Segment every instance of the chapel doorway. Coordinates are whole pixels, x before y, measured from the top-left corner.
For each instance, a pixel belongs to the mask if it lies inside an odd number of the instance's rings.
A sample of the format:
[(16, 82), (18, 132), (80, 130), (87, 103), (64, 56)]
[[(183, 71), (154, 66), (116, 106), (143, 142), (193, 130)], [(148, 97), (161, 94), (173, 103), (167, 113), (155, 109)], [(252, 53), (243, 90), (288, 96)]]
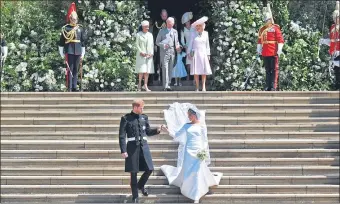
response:
[[(174, 17), (176, 21), (176, 28), (179, 34), (179, 40), (180, 38), (180, 32), (183, 28), (181, 21), (182, 15), (186, 12), (193, 12), (193, 17), (192, 22), (201, 17), (202, 17), (202, 13), (205, 13), (204, 10), (209, 8), (202, 8), (202, 3), (206, 0), (147, 0), (147, 8), (150, 12), (150, 17), (153, 22), (159, 21), (161, 19), (160, 14), (162, 9), (166, 9), (169, 17)], [(193, 76), (191, 76), (189, 81), (186, 81), (185, 78), (182, 78), (183, 86), (191, 86), (189, 87), (182, 87), (183, 90), (189, 90), (193, 89)], [(157, 79), (153, 81), (152, 86), (158, 86), (162, 84), (158, 79), (162, 76), (155, 74)], [(151, 79), (155, 77), (151, 77)], [(182, 89), (177, 89), (180, 90)]]

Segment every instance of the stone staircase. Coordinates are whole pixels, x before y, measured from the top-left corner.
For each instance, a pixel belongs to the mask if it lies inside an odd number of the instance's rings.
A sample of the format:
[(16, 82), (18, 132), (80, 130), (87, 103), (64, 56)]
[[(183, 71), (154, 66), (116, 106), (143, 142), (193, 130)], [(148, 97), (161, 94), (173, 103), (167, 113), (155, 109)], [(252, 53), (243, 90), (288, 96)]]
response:
[[(220, 172), (224, 174), (219, 186), (211, 188), (210, 192), (199, 201), (205, 203), (339, 203), (339, 92), (333, 92), (165, 92), (131, 93), (116, 92), (110, 93), (1, 93), (1, 203), (125, 203), (131, 200), (128, 174), (124, 172), (124, 161), (121, 157), (118, 142), (118, 131), (120, 117), (131, 110), (131, 103), (134, 98), (143, 98), (146, 103), (144, 111), (148, 115), (152, 127), (164, 123), (163, 112), (171, 102), (188, 102), (196, 104), (199, 108), (207, 110), (207, 120), (210, 148), (212, 159), (211, 170)], [(164, 164), (176, 164), (177, 146), (168, 135), (163, 134), (148, 139), (156, 169), (146, 185), (150, 193), (149, 197), (140, 197), (143, 203), (189, 203), (193, 202), (180, 194), (179, 187), (169, 186), (159, 167)]]

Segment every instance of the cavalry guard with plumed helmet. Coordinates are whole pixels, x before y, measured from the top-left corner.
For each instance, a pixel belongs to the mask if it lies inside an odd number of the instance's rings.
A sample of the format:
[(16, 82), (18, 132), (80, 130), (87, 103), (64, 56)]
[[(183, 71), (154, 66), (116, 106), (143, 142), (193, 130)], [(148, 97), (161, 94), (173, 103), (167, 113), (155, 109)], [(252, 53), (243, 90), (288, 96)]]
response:
[[(66, 74), (66, 85), (69, 91), (77, 91), (78, 70), (81, 64), (81, 60), (84, 58), (85, 52), (85, 35), (84, 31), (82, 27), (78, 22), (78, 16), (76, 12), (76, 8), (75, 3), (72, 3), (69, 8), (68, 12), (66, 16), (66, 22), (69, 23), (62, 27), (60, 38), (59, 47), (59, 52), (61, 56), (65, 61), (67, 69)], [(79, 72), (82, 72), (81, 67)]]
[(258, 34), (258, 38), (257, 51), (258, 55), (262, 55), (266, 72), (266, 91), (276, 91), (278, 86), (279, 74), (279, 57), (282, 53), (282, 49), (284, 44), (284, 40), (279, 25), (275, 24), (273, 18), (270, 7), (270, 5), (268, 2), (267, 7), (264, 7), (264, 18), (265, 24), (259, 30)]

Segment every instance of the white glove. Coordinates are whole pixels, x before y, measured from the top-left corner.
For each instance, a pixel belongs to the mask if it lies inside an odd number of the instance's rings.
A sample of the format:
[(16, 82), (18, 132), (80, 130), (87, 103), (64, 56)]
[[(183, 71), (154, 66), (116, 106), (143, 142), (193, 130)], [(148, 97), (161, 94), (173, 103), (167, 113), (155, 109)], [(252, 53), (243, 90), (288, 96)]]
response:
[(3, 55), (1, 57), (1, 61), (5, 61), (8, 54), (8, 47), (6, 46), (2, 47), (1, 48), (1, 52)]
[(333, 59), (339, 56), (340, 54), (340, 52), (339, 51), (335, 51), (332, 53), (332, 57)]
[(64, 59), (65, 58), (64, 49), (63, 47), (59, 46), (59, 52), (60, 56)]
[(319, 45), (325, 45), (330, 46), (330, 39), (320, 39), (319, 41)]
[(2, 47), (1, 48), (1, 52), (3, 53), (3, 57), (6, 58), (8, 54), (8, 47), (6, 46)]
[(82, 47), (82, 51), (81, 58), (83, 59), (85, 55), (85, 47)]
[(262, 44), (257, 44), (257, 54), (260, 55), (262, 54)]
[(277, 54), (279, 55), (283, 54), (282, 49), (284, 44), (282, 43), (278, 43), (278, 50)]

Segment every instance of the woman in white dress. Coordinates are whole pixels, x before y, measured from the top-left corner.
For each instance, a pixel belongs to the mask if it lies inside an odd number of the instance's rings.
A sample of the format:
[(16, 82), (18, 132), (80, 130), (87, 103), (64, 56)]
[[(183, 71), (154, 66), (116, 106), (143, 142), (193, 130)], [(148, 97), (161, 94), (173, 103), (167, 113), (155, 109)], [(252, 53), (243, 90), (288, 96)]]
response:
[(203, 17), (198, 20), (191, 25), (196, 29), (196, 32), (192, 32), (191, 43), (190, 41), (189, 47), (187, 52), (187, 56), (188, 54), (192, 60), (190, 74), (195, 76), (194, 77), (196, 86), (196, 91), (199, 91), (199, 75), (203, 76), (202, 77), (202, 91), (206, 91), (206, 75), (211, 75), (212, 73), (210, 65), (210, 49), (208, 32), (204, 31), (205, 27), (205, 23), (208, 19), (207, 17)]
[[(187, 51), (190, 40), (192, 34), (190, 33), (195, 32), (195, 29), (191, 27), (191, 22), (190, 22), (193, 17), (193, 16), (192, 12), (187, 12), (183, 14), (181, 21), (184, 26), (183, 30), (181, 30), (181, 43), (186, 51)], [(187, 57), (186, 56), (185, 62), (186, 60), (186, 65), (187, 73), (191, 73), (190, 72), (191, 59)], [(191, 79), (190, 78), (190, 75), (188, 74), (187, 76), (187, 80)]]
[(154, 45), (153, 36), (149, 31), (148, 33), (149, 27), (149, 22), (144, 20), (141, 24), (142, 28), (142, 31), (138, 32), (136, 36), (136, 46), (137, 50), (136, 57), (136, 65), (135, 70), (139, 77), (138, 90), (139, 91), (141, 91), (141, 85), (143, 77), (144, 75), (144, 87), (143, 87), (146, 91), (150, 91), (147, 86), (148, 82), (149, 74), (153, 74), (154, 72), (154, 64), (153, 60), (154, 50)]
[(187, 103), (182, 104), (178, 103), (173, 103), (169, 109), (164, 111), (165, 121), (166, 119), (169, 134), (173, 137), (175, 141), (179, 142), (177, 168), (169, 165), (162, 165), (161, 169), (167, 178), (170, 185), (174, 185), (180, 187), (182, 194), (191, 199), (196, 203), (199, 203), (199, 199), (209, 191), (209, 187), (212, 186), (218, 185), (222, 177), (222, 173), (212, 173), (208, 167), (210, 163), (210, 157), (206, 125), (205, 122), (205, 111), (199, 111), (194, 105)]

